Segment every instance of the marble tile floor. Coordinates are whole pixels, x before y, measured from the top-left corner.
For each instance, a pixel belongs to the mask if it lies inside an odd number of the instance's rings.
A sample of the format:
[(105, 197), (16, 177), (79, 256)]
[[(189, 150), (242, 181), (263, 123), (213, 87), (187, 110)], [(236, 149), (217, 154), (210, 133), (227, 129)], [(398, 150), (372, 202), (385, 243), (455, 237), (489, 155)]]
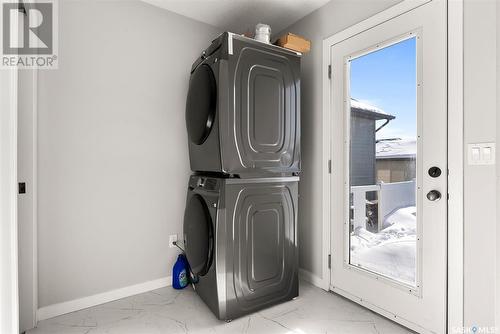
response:
[(162, 334), (188, 333), (199, 334), (210, 333), (305, 334), (328, 333), (355, 334), (382, 334), (413, 333), (413, 332), (338, 295), (326, 292), (305, 282), (300, 282), (300, 296), (296, 299), (229, 322), (218, 321), (208, 308), (190, 287), (180, 291), (168, 287), (133, 296), (39, 322), (38, 327), (27, 332), (29, 334)]

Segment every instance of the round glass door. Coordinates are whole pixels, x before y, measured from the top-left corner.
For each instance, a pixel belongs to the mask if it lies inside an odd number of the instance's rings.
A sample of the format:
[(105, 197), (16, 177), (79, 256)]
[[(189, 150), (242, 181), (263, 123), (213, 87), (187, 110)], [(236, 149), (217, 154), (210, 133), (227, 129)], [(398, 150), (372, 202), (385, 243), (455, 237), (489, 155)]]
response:
[(199, 276), (205, 275), (210, 267), (212, 258), (214, 242), (213, 241), (213, 233), (212, 220), (207, 205), (200, 195), (196, 194), (190, 198), (185, 210), (184, 221), (184, 228), (185, 248), (186, 256), (193, 274)]
[(197, 145), (201, 145), (206, 139), (210, 133), (215, 117), (217, 97), (216, 80), (210, 66), (203, 64), (198, 66), (191, 76), (187, 98), (186, 113), (186, 122), (188, 134), (191, 142)]

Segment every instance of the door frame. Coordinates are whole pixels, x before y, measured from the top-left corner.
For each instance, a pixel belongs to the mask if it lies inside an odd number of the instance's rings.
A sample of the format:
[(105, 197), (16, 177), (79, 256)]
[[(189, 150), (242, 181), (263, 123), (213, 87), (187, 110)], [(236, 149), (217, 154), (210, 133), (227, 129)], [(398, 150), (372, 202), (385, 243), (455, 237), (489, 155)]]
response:
[[(463, 155), (463, 0), (442, 0), (447, 2), (448, 28), (447, 32), (448, 94), (448, 115), (447, 119), (448, 127), (448, 211), (447, 234), (447, 326), (449, 332), (453, 328), (464, 328), (463, 265), (463, 170), (464, 166)], [(319, 286), (326, 290), (330, 290), (331, 275), (330, 262), (331, 242), (330, 238), (331, 228), (331, 153), (332, 137), (330, 113), (332, 108), (331, 104), (330, 55), (331, 46), (414, 9), (434, 0), (405, 0), (363, 21), (333, 35), (323, 40), (323, 59), (322, 63), (323, 77), (323, 106), (322, 119), (323, 123), (322, 174), (322, 231), (323, 235), (322, 246), (323, 262), (322, 266), (323, 276)], [(362, 304), (366, 307), (374, 309), (370, 304)]]
[(18, 251), (17, 218), (17, 103), (18, 68), (0, 70), (0, 85), (3, 89), (0, 93), (1, 110), (0, 117), (0, 230), (1, 241), (0, 246), (0, 266), (2, 270), (0, 280), (0, 332), (5, 333), (19, 333), (19, 310), (18, 287)]
[[(30, 113), (32, 127), (28, 129), (31, 133), (27, 131), (26, 135), (30, 135), (32, 139), (31, 147), (31, 151), (24, 152), (18, 142), (18, 161), (21, 156), (31, 155), (32, 164), (29, 173), (28, 180), (27, 192), (31, 191), (32, 197), (32, 206), (26, 208), (26, 210), (31, 210), (32, 221), (20, 221), (18, 216), (18, 224), (26, 223), (30, 225), (32, 237), (32, 251), (31, 255), (32, 259), (32, 282), (32, 303), (31, 310), (32, 328), (36, 327), (38, 322), (38, 73), (39, 69), (30, 69), (25, 71), (31, 72), (28, 76), (18, 75), (18, 90), (17, 94), (18, 98), (30, 98), (30, 110), (24, 111)], [(19, 129), (22, 124), (18, 118), (18, 131), (18, 135), (25, 135)], [(19, 277), (19, 289), (22, 289), (22, 277)], [(18, 175), (18, 182), (23, 182), (22, 175)], [(23, 112), (18, 105), (18, 113)], [(18, 234), (18, 241), (22, 236)], [(23, 330), (22, 325), (20, 322), (20, 329)], [(27, 85), (25, 90), (23, 83)], [(19, 302), (21, 305), (22, 301), (20, 298)], [(18, 261), (22, 260), (19, 256)]]

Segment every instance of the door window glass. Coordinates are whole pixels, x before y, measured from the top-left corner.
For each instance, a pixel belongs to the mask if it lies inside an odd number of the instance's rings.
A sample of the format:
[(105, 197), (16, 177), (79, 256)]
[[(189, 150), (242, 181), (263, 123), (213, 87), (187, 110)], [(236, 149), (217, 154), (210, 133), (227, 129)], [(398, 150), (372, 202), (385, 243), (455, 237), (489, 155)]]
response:
[(347, 64), (349, 83), (350, 100), (349, 183), (350, 198), (349, 209), (350, 226), (349, 235), (349, 264), (408, 285), (416, 286), (417, 232), (416, 177), (417, 165), (417, 91), (416, 70), (417, 66), (416, 45), (416, 38), (413, 37), (349, 60)]

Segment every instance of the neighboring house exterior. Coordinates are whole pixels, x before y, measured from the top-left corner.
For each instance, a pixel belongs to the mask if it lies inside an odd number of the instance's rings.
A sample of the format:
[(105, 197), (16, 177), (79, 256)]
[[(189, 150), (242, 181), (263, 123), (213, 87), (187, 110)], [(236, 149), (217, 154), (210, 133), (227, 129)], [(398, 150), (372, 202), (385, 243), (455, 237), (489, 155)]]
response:
[(351, 98), (351, 122), (350, 129), (351, 133), (350, 156), (351, 199), (350, 210), (351, 230), (361, 227), (373, 232), (380, 231), (383, 227), (383, 222), (394, 210), (415, 205), (416, 140), (395, 138), (376, 140), (378, 131), (396, 117), (386, 113), (380, 109)]
[[(377, 183), (376, 161), (376, 131), (395, 117), (386, 113), (380, 109), (365, 103), (360, 102), (355, 99), (351, 99), (351, 150), (350, 154), (351, 160), (350, 166), (351, 186), (373, 185)], [(384, 124), (378, 127), (376, 123), (379, 120), (387, 120)]]
[(416, 178), (416, 140), (412, 139), (402, 139), (397, 138), (393, 139), (386, 139), (377, 141), (376, 146), (376, 174), (377, 180), (386, 183), (410, 181)]

